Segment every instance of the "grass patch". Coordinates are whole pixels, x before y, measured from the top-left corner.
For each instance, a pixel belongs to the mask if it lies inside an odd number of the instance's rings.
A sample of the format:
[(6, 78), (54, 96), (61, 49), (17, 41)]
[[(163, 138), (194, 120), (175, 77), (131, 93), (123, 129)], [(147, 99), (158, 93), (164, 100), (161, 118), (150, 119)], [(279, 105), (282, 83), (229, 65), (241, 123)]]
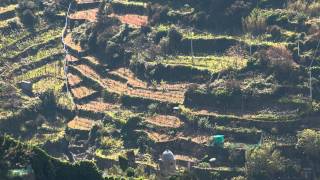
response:
[(60, 64), (60, 62), (53, 62), (53, 63), (45, 65), (41, 67), (27, 72), (19, 76), (15, 77), (15, 81), (17, 82), (25, 80), (27, 80), (41, 76), (48, 75), (50, 75), (56, 77), (63, 77), (64, 75), (63, 68), (59, 66)]
[(8, 58), (13, 57), (18, 54), (22, 51), (27, 48), (35, 45), (44, 43), (54, 39), (60, 37), (62, 29), (63, 28), (54, 28), (54, 29), (47, 31), (37, 36), (35, 36), (20, 43), (16, 44), (15, 48), (11, 50), (7, 51), (1, 56), (4, 58)]
[(241, 59), (237, 57), (223, 56), (210, 56), (196, 57), (192, 58), (192, 56), (176, 56), (178, 57), (173, 57), (163, 60), (162, 62), (166, 64), (175, 65), (181, 65), (193, 67), (203, 70), (208, 70), (212, 72), (219, 72), (223, 70), (230, 69), (241, 69), (247, 66), (247, 60), (245, 59)]

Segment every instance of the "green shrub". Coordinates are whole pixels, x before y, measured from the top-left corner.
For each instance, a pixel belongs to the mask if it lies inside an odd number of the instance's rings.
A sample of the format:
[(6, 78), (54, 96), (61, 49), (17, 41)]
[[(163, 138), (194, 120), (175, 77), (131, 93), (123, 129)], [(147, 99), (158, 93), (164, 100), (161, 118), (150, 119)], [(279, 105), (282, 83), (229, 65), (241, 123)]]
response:
[(300, 133), (298, 134), (298, 138), (297, 147), (301, 149), (304, 153), (310, 157), (318, 159), (320, 159), (320, 131), (317, 131), (309, 129), (305, 129)]
[(126, 171), (126, 175), (129, 177), (134, 177), (135, 175), (135, 169), (131, 167), (129, 167)]
[(267, 21), (266, 23), (267, 18), (262, 11), (263, 10), (257, 9), (255, 9), (250, 13), (251, 14), (242, 20), (243, 30), (247, 32), (249, 32), (256, 35), (261, 34), (265, 32), (267, 27)]
[(20, 1), (16, 9), (17, 13), (18, 16), (20, 20), (25, 26), (29, 28), (33, 28), (37, 21), (37, 18), (35, 14), (38, 7), (37, 6), (35, 2), (27, 0), (22, 0), (24, 1)]
[(278, 175), (284, 172), (285, 168), (285, 161), (283, 157), (281, 156), (279, 151), (275, 150), (275, 147), (271, 144), (263, 144), (262, 146), (254, 149), (247, 153), (246, 162), (246, 166), (247, 174), (250, 179), (273, 179)]
[(119, 162), (119, 165), (122, 170), (125, 171), (127, 170), (129, 166), (128, 161), (128, 159), (127, 158), (123, 156), (119, 156), (119, 160), (118, 158)]

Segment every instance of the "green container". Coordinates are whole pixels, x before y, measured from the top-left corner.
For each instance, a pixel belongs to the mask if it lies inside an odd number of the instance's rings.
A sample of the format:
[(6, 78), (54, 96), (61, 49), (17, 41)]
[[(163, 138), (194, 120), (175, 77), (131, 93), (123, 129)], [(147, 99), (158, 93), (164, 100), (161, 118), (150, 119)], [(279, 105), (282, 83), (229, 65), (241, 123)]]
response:
[(214, 135), (212, 139), (213, 146), (214, 145), (223, 145), (224, 143), (224, 135)]

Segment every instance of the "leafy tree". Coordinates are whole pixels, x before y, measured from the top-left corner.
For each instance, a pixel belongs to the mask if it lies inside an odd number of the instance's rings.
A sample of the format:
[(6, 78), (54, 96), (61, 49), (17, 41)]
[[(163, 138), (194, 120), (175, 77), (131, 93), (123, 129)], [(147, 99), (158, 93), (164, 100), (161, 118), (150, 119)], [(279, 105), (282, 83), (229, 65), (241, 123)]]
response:
[(33, 28), (37, 21), (37, 17), (35, 15), (36, 11), (38, 8), (36, 3), (32, 1), (24, 0), (22, 1), (20, 1), (16, 9), (17, 15), (22, 23), (23, 24), (27, 27), (29, 28)]
[(249, 179), (258, 179), (263, 180), (276, 179), (280, 174), (284, 172), (285, 168), (285, 161), (283, 157), (281, 156), (279, 151), (275, 150), (275, 148), (272, 144), (268, 143), (267, 143), (258, 148), (253, 149), (251, 152), (248, 152), (247, 157), (246, 167), (247, 173)]
[(297, 147), (301, 149), (304, 153), (310, 157), (319, 159), (320, 157), (320, 131), (317, 131), (309, 129), (305, 129), (305, 130), (298, 134), (298, 138)]

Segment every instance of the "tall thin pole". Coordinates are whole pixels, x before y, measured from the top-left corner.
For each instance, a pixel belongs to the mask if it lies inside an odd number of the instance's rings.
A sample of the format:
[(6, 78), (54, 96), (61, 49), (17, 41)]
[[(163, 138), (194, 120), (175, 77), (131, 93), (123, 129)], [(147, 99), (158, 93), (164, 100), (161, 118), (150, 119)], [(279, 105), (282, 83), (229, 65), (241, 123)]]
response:
[(313, 57), (311, 62), (309, 66), (309, 80), (310, 96), (310, 101), (311, 103), (313, 99), (312, 90), (312, 68), (314, 60), (316, 57), (317, 52), (320, 45), (320, 40), (319, 38), (318, 42), (314, 55), (314, 57)]

